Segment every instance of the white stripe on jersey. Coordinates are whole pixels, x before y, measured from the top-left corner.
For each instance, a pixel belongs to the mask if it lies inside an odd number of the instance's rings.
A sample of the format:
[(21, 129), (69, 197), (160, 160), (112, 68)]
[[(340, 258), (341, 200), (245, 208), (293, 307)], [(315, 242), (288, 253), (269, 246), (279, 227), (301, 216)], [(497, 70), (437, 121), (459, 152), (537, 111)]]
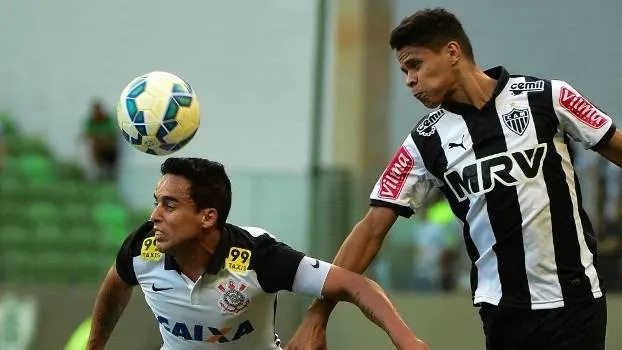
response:
[[(517, 194), (520, 205), (523, 223), (522, 235), (525, 254), (525, 265), (532, 305), (532, 309), (550, 308), (563, 306), (562, 289), (557, 275), (550, 208), (547, 202), (542, 200), (542, 194), (547, 194), (547, 188), (543, 177), (539, 176), (530, 181), (517, 184)], [(497, 97), (510, 103), (497, 104), (497, 113), (504, 130), (504, 136), (508, 150), (523, 150), (532, 149), (538, 145), (538, 139), (532, 112), (528, 100), (520, 95), (513, 95), (509, 90), (505, 90)], [(513, 132), (504, 124), (503, 115), (509, 113), (512, 108), (529, 111), (529, 121), (522, 135)], [(525, 83), (525, 77), (509, 78), (508, 85)], [(501, 110), (505, 108), (510, 110)]]
[[(471, 237), (479, 253), (480, 257), (475, 263), (478, 269), (478, 283), (474, 298), (474, 303), (487, 302), (497, 305), (501, 295), (501, 286), (498, 271), (497, 257), (492, 247), (496, 242), (488, 215), (477, 215), (488, 211), (485, 196), (467, 197), (470, 202), (469, 209), (466, 218), (470, 227), (482, 228), (475, 232), (471, 232)], [(463, 146), (467, 149), (472, 149), (472, 141), (471, 136), (467, 131), (467, 126), (461, 117), (447, 111), (444, 117), (435, 125), (444, 149), (446, 149), (445, 155), (447, 159), (448, 168), (456, 168), (461, 173), (465, 164), (470, 164), (477, 161), (473, 152), (461, 152), (462, 148), (449, 150), (449, 143), (456, 143), (463, 142)]]
[[(580, 257), (582, 265), (585, 267), (585, 274), (588, 278), (592, 288), (592, 292), (595, 298), (603, 296), (600, 287), (597, 272), (593, 264), (593, 257), (586, 243), (584, 235), (584, 229), (578, 211), (578, 201), (576, 193), (572, 190), (571, 195), (573, 213), (572, 213), (577, 230), (577, 236), (581, 253)], [(574, 171), (571, 164), (569, 151), (567, 146), (563, 141), (563, 136), (557, 134), (554, 140), (555, 148), (562, 158), (562, 167), (566, 177), (566, 181), (570, 188), (575, 188), (575, 182)]]

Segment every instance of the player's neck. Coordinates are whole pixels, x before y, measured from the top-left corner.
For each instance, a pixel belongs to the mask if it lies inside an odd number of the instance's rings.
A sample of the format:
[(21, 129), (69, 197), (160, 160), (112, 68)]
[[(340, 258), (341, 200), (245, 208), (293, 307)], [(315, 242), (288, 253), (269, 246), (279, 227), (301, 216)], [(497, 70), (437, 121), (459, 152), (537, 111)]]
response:
[(458, 86), (454, 94), (452, 95), (451, 100), (455, 102), (472, 105), (479, 110), (491, 99), (495, 89), (497, 81), (486, 75), (483, 71), (473, 64), (466, 64), (461, 69), (458, 80)]
[(180, 252), (174, 255), (174, 257), (182, 273), (195, 282), (202, 276), (213, 255), (220, 240), (221, 235), (219, 231), (212, 231), (214, 232), (207, 233), (195, 242), (191, 242)]

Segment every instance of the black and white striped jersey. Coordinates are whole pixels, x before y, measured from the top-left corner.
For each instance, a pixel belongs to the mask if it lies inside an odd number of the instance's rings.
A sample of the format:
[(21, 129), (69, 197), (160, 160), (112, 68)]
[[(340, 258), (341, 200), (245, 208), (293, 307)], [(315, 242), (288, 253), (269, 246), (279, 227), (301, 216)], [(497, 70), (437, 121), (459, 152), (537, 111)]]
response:
[(254, 227), (240, 227), (227, 224), (204, 275), (194, 282), (179, 271), (178, 266), (172, 256), (158, 252), (155, 247), (152, 222), (146, 222), (126, 239), (117, 256), (116, 266), (119, 276), (128, 284), (139, 285), (159, 325), (164, 350), (198, 349), (280, 349), (280, 342), (275, 332), (276, 295), (279, 290), (288, 290), (318, 298), (331, 265), (309, 257), (276, 240), (273, 236), (263, 229)]
[(557, 308), (571, 302), (603, 296), (595, 265), (596, 241), (591, 224), (583, 208), (579, 182), (574, 170), (568, 146), (569, 138), (581, 143), (586, 148), (596, 149), (611, 138), (615, 131), (611, 118), (591, 103), (566, 82), (510, 74), (502, 67), (495, 67), (485, 73), (499, 82), (491, 99), (480, 111), (471, 105), (447, 103), (423, 118), (407, 137), (376, 184), (370, 196), (372, 206), (394, 207), (403, 216), (409, 217), (422, 203), (431, 188), (438, 187), (444, 192), (462, 228), (468, 253), (472, 261), (471, 281), (474, 304), (485, 303), (502, 306), (537, 309)]

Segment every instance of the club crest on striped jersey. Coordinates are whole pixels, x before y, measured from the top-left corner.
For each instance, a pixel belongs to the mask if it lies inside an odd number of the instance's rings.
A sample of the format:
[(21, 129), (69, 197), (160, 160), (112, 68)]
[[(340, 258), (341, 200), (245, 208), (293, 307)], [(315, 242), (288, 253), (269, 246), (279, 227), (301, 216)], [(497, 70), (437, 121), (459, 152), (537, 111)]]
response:
[(443, 109), (431, 113), (420, 122), (417, 127), (416, 130), (419, 135), (426, 136), (431, 136), (436, 130), (436, 124), (445, 113)]
[(509, 113), (502, 115), (503, 122), (509, 129), (521, 137), (523, 135), (526, 129), (529, 124), (530, 117), (528, 109), (517, 109), (513, 108)]
[(236, 284), (233, 280), (229, 279), (226, 282), (220, 283), (217, 287), (221, 295), (218, 302), (220, 307), (223, 312), (234, 314), (238, 314), (248, 308), (250, 300), (246, 292), (248, 286), (243, 283)]
[(410, 172), (414, 166), (414, 158), (406, 148), (405, 146), (401, 146), (396, 153), (390, 163), (385, 170), (380, 180), (378, 192), (378, 196), (382, 198), (393, 199), (397, 199), (403, 187)]

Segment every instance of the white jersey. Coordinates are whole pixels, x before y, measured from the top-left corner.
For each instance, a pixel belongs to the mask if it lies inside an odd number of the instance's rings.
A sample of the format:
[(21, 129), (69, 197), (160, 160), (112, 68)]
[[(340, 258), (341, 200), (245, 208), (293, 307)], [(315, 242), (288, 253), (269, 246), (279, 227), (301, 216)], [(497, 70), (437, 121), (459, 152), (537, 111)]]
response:
[(499, 82), (491, 99), (480, 111), (470, 105), (449, 102), (423, 118), (407, 137), (378, 181), (371, 194), (371, 205), (394, 207), (402, 216), (409, 216), (421, 205), (432, 187), (440, 187), (462, 227), (467, 249), (472, 262), (471, 280), (474, 304), (485, 303), (502, 306), (533, 309), (559, 308), (569, 303), (603, 296), (595, 265), (596, 241), (591, 224), (583, 208), (579, 183), (575, 173), (568, 144), (570, 138), (582, 144), (584, 148), (597, 149), (611, 139), (616, 129), (611, 118), (564, 81), (543, 79), (519, 75), (511, 76), (501, 66), (485, 72)]
[(194, 282), (181, 273), (173, 257), (159, 252), (155, 248), (153, 237), (153, 223), (147, 222), (127, 238), (118, 254), (116, 265), (118, 273), (126, 283), (140, 286), (147, 302), (158, 322), (163, 341), (162, 349), (171, 350), (194, 349), (255, 349), (259, 350), (280, 349), (280, 341), (275, 331), (275, 316), (278, 290), (289, 290), (318, 298), (331, 265), (305, 255), (278, 241), (263, 229), (251, 227), (243, 228), (227, 224), (222, 233), (220, 241), (204, 275)]

